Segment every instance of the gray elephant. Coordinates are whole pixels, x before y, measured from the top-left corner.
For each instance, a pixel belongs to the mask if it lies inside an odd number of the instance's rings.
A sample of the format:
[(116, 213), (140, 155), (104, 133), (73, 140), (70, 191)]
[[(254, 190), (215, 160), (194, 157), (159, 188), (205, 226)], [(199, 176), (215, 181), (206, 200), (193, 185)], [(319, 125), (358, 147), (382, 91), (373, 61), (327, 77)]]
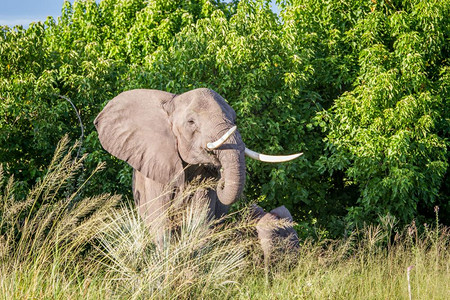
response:
[(295, 253), (299, 246), (299, 241), (297, 233), (292, 225), (293, 219), (288, 209), (284, 205), (274, 209), (269, 212), (265, 212), (259, 205), (253, 205), (251, 208), (251, 217), (255, 223), (255, 225), (259, 241), (264, 254), (264, 259), (266, 268), (273, 263), (277, 253)]
[(240, 197), (245, 183), (245, 155), (267, 162), (279, 162), (291, 160), (301, 155), (301, 153), (287, 156), (267, 156), (247, 149), (235, 125), (236, 113), (221, 96), (212, 90), (201, 88), (178, 95), (162, 91), (141, 89), (123, 92), (107, 103), (107, 104), (94, 121), (102, 147), (113, 155), (129, 163), (133, 168), (133, 194), (140, 215), (148, 225), (157, 226), (159, 232), (158, 236), (162, 237), (167, 226), (168, 219), (165, 215), (167, 207), (175, 196), (182, 191), (186, 184), (195, 178), (216, 178), (218, 182), (217, 188), (208, 190), (205, 194), (209, 201), (209, 210), (212, 217), (221, 217), (228, 211), (228, 207)]

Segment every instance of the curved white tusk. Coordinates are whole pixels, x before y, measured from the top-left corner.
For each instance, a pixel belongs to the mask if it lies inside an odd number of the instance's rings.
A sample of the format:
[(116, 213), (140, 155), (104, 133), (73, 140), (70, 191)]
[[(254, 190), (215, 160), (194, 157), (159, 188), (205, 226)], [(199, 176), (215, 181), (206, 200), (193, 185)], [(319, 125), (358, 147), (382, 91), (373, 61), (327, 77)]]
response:
[(284, 162), (292, 160), (302, 155), (304, 153), (300, 153), (284, 156), (276, 156), (261, 154), (253, 151), (247, 148), (245, 148), (245, 154), (250, 157), (256, 160), (273, 163), (280, 162)]
[(208, 143), (207, 146), (208, 150), (212, 150), (216, 149), (222, 145), (236, 130), (238, 126), (234, 126), (228, 130), (223, 136), (216, 141), (211, 143)]

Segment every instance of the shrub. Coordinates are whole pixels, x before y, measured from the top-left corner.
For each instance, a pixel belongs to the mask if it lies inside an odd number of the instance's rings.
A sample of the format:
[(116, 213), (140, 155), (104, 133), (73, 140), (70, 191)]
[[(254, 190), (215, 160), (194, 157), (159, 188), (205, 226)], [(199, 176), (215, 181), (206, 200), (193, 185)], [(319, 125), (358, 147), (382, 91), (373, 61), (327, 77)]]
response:
[[(83, 164), (88, 175), (100, 161), (109, 166), (82, 193), (86, 196), (107, 192), (117, 192), (131, 197), (131, 169), (127, 164), (112, 157), (101, 148), (92, 122), (105, 103), (124, 90), (135, 88), (153, 88), (179, 93), (198, 87), (210, 87), (225, 97), (238, 114), (238, 126), (249, 148), (273, 154), (305, 152), (303, 157), (292, 163), (271, 165), (248, 160), (248, 177), (245, 195), (248, 200), (260, 199), (262, 207), (271, 208), (284, 204), (293, 214), (307, 236), (316, 233), (335, 236), (366, 222), (376, 222), (379, 214), (392, 213), (405, 225), (413, 218), (432, 218), (434, 205), (449, 213), (448, 146), (449, 120), (448, 1), (403, 1), (333, 0), (277, 1), (282, 13), (277, 17), (270, 9), (268, 0), (233, 1), (227, 4), (216, 1), (180, 1), (106, 0), (99, 3), (88, 1), (64, 2), (60, 18), (32, 24), (27, 29), (0, 27), (0, 160), (8, 174), (14, 174), (18, 183), (16, 189), (23, 194), (38, 179), (43, 177), (57, 141), (67, 132), (72, 139), (80, 138), (79, 113), (85, 127), (80, 154), (89, 153)], [(76, 108), (76, 113), (71, 104), (61, 96), (68, 97)]]

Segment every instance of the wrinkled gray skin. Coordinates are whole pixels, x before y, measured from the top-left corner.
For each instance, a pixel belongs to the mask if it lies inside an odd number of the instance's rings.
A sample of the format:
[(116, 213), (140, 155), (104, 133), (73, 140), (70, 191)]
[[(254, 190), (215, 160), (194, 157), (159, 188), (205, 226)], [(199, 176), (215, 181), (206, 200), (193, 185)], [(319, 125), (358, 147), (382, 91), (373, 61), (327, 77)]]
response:
[(102, 146), (113, 155), (127, 162), (134, 168), (133, 177), (133, 193), (140, 215), (148, 225), (157, 226), (161, 239), (168, 221), (164, 215), (165, 209), (178, 192), (182, 191), (186, 184), (199, 175), (202, 179), (216, 178), (220, 181), (216, 190), (209, 190), (199, 193), (198, 197), (205, 196), (210, 200), (210, 217), (220, 217), (228, 211), (228, 207), (240, 197), (245, 181), (245, 161), (244, 152), (245, 146), (237, 130), (225, 143), (216, 150), (208, 151), (205, 145), (218, 139), (235, 124), (236, 114), (220, 95), (209, 89), (197, 89), (178, 95), (156, 90), (147, 90), (142, 89), (123, 92), (109, 102), (94, 121)]
[(280, 220), (284, 220), (292, 224), (293, 220), (292, 216), (285, 206), (281, 206), (274, 209), (267, 213), (260, 207), (254, 204), (251, 208), (252, 217), (256, 222), (256, 228), (260, 244), (264, 253), (264, 261), (267, 268), (270, 263), (271, 259), (276, 251), (276, 250), (287, 251), (295, 251), (299, 246), (299, 241), (297, 233), (291, 224), (286, 224), (288, 226), (282, 226)]

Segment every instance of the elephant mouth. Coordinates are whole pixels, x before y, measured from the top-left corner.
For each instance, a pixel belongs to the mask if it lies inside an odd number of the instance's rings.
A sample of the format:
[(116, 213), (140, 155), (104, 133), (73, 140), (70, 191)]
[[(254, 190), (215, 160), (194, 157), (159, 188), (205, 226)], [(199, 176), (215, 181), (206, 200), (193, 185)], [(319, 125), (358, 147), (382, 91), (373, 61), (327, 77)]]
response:
[(189, 182), (200, 176), (202, 180), (207, 179), (212, 179), (219, 180), (221, 176), (221, 167), (219, 163), (219, 165), (207, 164), (203, 164), (191, 165), (188, 164), (184, 165), (185, 170), (186, 178)]

